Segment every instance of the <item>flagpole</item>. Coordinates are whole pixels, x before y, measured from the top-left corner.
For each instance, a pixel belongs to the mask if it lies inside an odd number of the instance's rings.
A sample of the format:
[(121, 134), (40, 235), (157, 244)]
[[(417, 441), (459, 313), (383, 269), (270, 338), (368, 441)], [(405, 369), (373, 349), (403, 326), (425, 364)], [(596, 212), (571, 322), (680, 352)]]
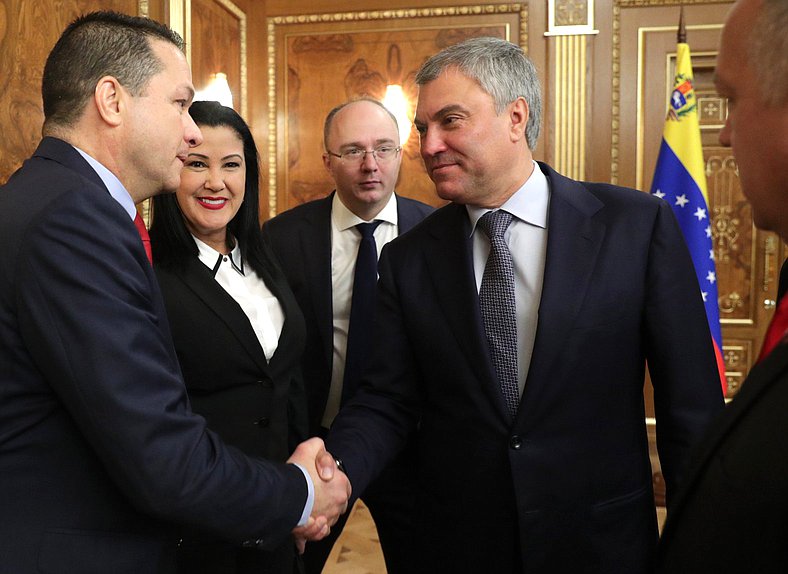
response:
[(680, 14), (678, 30), (677, 37), (677, 43), (681, 44), (685, 44), (687, 41), (687, 36), (684, 17), (684, 11), (683, 4), (680, 8)]

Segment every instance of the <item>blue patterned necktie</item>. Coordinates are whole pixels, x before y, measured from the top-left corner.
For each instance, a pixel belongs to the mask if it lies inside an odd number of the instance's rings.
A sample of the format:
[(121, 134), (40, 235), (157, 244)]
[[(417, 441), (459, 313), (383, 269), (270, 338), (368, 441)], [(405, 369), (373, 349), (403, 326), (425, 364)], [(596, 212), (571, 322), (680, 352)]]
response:
[(514, 275), (512, 257), (503, 235), (513, 219), (511, 214), (502, 210), (486, 212), (479, 220), (477, 225), (490, 238), (490, 251), (485, 267), (479, 293), (481, 313), (492, 360), (507, 407), (512, 417), (516, 415), (519, 402), (519, 391), (517, 377), (517, 340)]
[(355, 393), (369, 350), (375, 303), (377, 276), (377, 247), (373, 233), (381, 221), (355, 225), (361, 234), (355, 269), (348, 333), (345, 368), (341, 398), (342, 405)]

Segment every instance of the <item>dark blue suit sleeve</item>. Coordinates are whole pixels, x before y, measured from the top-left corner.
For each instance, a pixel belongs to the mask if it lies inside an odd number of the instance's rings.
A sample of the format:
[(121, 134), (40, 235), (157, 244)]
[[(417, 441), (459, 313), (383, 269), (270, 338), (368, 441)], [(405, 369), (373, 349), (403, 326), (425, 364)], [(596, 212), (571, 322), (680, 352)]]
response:
[(712, 342), (698, 283), (691, 259), (682, 235), (669, 206), (663, 202), (655, 220), (650, 246), (647, 274), (647, 295), (644, 320), (646, 357), (654, 391), (655, 412), (657, 421), (657, 446), (669, 498), (674, 492), (683, 474), (690, 449), (700, 437), (713, 417), (722, 410), (723, 402)]
[(191, 412), (171, 341), (160, 292), (131, 222), (114, 202), (89, 193), (65, 193), (29, 227), (19, 256), (16, 300), (20, 333), (33, 361), (120, 489), (138, 509), (166, 520), (207, 528), (228, 539), (261, 538), (273, 544), (283, 539), (299, 520), (307, 494), (303, 476), (297, 467), (248, 458), (224, 444), (206, 428), (204, 419)]
[(359, 389), (352, 399), (344, 406), (335, 420), (326, 441), (328, 451), (342, 459), (353, 488), (353, 499), (363, 495), (363, 491), (379, 474), (405, 445), (411, 432), (415, 429), (420, 414), (419, 376), (414, 353), (408, 336), (397, 294), (393, 271), (387, 245), (382, 252), (379, 263), (379, 277), (374, 331), (373, 354), (361, 380)]

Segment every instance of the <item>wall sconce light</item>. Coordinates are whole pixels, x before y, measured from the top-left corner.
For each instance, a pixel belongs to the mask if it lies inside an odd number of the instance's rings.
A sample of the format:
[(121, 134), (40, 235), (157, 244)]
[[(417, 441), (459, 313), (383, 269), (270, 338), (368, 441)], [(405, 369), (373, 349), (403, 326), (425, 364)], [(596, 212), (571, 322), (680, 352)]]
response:
[(401, 85), (393, 84), (395, 85), (388, 85), (386, 89), (386, 93), (382, 103), (396, 118), (400, 135), (400, 145), (404, 145), (407, 141), (410, 134), (412, 123), (409, 116), (408, 104)]
[(401, 57), (399, 47), (395, 44), (391, 44), (389, 48), (388, 55), (387, 69), (389, 81), (382, 103), (396, 118), (400, 135), (400, 145), (404, 146), (410, 135), (412, 123), (410, 119), (410, 112), (408, 102), (403, 90), (401, 83), (402, 68), (401, 63)]
[(219, 72), (211, 75), (211, 79), (207, 87), (203, 90), (198, 90), (195, 95), (195, 101), (217, 101), (223, 105), (229, 107), (233, 108), (233, 97), (225, 73)]

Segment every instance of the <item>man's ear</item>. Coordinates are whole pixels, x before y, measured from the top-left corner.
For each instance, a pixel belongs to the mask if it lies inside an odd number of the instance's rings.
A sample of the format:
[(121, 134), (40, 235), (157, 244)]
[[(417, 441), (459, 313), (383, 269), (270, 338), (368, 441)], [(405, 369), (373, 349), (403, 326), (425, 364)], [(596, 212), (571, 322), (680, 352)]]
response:
[(510, 104), (509, 116), (511, 124), (510, 131), (512, 141), (519, 141), (520, 139), (525, 137), (525, 131), (530, 111), (527, 103), (523, 97), (518, 97), (515, 101)]
[(324, 153), (322, 156), (323, 162), (323, 164), (326, 170), (329, 174), (333, 176), (330, 164), (330, 157), (328, 153)]
[(113, 127), (120, 125), (122, 122), (122, 116), (127, 105), (128, 92), (123, 88), (115, 77), (111, 76), (104, 76), (97, 83), (94, 93), (94, 102), (98, 113), (104, 122)]

